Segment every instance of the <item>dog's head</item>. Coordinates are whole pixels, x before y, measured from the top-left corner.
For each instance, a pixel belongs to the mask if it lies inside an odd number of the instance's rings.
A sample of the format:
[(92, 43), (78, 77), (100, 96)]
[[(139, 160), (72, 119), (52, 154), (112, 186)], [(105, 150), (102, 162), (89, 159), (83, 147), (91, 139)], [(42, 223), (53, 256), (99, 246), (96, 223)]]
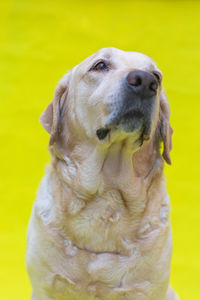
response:
[(62, 148), (67, 146), (72, 139), (74, 141), (89, 140), (93, 143), (99, 144), (106, 147), (113, 143), (129, 139), (133, 141), (133, 146), (137, 140), (137, 145), (141, 146), (145, 140), (150, 140), (154, 134), (160, 135), (160, 139), (164, 144), (163, 156), (167, 163), (171, 163), (170, 157), (172, 128), (169, 123), (169, 116), (170, 114), (167, 100), (162, 89), (162, 74), (153, 61), (147, 56), (137, 52), (127, 52), (112, 48), (105, 48), (92, 55), (75, 67), (66, 75), (61, 80), (56, 88), (55, 95), (53, 100), (41, 116), (41, 122), (45, 129), (51, 134), (50, 141), (50, 145), (58, 143), (62, 140)]

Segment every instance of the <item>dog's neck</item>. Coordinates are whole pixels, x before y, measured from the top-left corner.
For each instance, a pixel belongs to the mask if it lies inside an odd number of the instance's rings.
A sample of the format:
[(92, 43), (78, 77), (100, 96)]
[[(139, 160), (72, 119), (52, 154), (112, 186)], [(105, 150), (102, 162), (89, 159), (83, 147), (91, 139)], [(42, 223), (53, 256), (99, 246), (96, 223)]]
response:
[[(151, 232), (160, 232), (161, 228), (167, 228), (168, 220), (168, 202), (167, 193), (163, 177), (163, 161), (159, 152), (159, 146), (156, 140), (152, 139), (149, 142), (145, 142), (141, 148), (135, 152), (124, 143), (122, 144), (114, 145), (109, 149), (101, 147), (95, 147), (87, 141), (85, 144), (77, 145), (69, 155), (63, 155), (56, 148), (52, 149), (53, 158), (48, 175), (48, 183), (55, 203), (53, 215), (56, 220), (59, 215), (59, 224), (52, 222), (53, 226), (61, 226), (64, 237), (72, 241), (72, 243), (81, 249), (87, 249), (98, 252), (110, 251), (126, 255), (130, 255), (135, 239), (145, 239), (148, 245), (148, 237), (151, 236)], [(124, 239), (129, 241), (127, 245), (124, 243)], [(105, 237), (108, 232), (109, 240)], [(99, 236), (95, 240), (93, 236)], [(158, 237), (154, 234), (155, 239)]]
[(53, 169), (56, 169), (56, 173), (63, 185), (69, 186), (73, 192), (75, 197), (86, 202), (97, 196), (102, 196), (109, 190), (118, 190), (121, 194), (124, 201), (125, 205), (130, 206), (130, 209), (134, 211), (134, 214), (139, 201), (145, 201), (146, 194), (156, 173), (157, 180), (162, 177), (163, 162), (159, 152), (158, 142), (154, 139), (149, 142), (145, 142), (143, 146), (139, 149), (132, 149), (127, 142), (116, 143), (109, 147), (98, 146), (94, 146), (94, 144), (86, 142), (74, 147), (70, 154), (66, 155), (62, 155), (54, 146), (52, 165)]

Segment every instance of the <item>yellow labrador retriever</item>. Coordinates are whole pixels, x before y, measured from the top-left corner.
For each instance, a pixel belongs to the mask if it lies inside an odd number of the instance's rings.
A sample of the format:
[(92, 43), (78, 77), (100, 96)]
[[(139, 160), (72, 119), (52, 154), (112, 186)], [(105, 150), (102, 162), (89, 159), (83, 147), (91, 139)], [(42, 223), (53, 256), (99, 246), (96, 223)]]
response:
[(137, 52), (127, 52), (112, 48), (104, 48), (82, 62), (61, 79), (55, 92), (54, 98), (41, 117), (41, 123), (50, 135), (50, 149), (52, 160), (41, 183), (34, 206), (28, 230), (27, 266), (33, 290), (32, 300), (92, 300), (96, 299), (109, 300), (173, 300), (178, 299), (173, 290), (169, 288), (170, 266), (172, 247), (169, 214), (169, 199), (165, 185), (163, 170), (164, 161), (170, 164), (171, 137), (172, 131), (169, 122), (170, 113), (167, 100), (162, 87), (162, 74), (149, 57)]

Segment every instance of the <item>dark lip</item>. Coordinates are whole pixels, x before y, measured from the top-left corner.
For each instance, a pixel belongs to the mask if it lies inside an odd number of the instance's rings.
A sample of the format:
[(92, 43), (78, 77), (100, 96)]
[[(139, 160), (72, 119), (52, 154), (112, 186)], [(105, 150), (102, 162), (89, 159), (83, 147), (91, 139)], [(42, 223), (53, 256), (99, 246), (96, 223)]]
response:
[(105, 139), (105, 138), (108, 134), (111, 129), (107, 128), (99, 128), (96, 132), (96, 134), (99, 140), (101, 140)]

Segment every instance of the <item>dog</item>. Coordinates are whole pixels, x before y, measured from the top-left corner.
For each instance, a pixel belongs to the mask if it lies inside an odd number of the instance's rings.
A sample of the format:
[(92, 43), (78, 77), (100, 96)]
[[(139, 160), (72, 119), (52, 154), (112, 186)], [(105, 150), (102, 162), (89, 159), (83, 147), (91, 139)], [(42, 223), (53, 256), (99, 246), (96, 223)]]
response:
[(164, 162), (171, 165), (170, 152), (172, 147), (169, 104), (162, 86), (162, 73), (148, 56), (137, 52), (128, 52), (113, 48), (103, 48), (70, 70), (59, 82), (52, 101), (41, 116), (41, 123), (50, 135), (49, 148), (52, 156), (52, 160), (40, 185), (29, 224), (28, 230), (26, 264), (32, 287), (32, 300), (92, 300), (96, 299), (109, 300), (174, 300), (179, 298), (169, 285), (172, 244), (169, 210), (169, 197), (167, 193), (163, 171)]

